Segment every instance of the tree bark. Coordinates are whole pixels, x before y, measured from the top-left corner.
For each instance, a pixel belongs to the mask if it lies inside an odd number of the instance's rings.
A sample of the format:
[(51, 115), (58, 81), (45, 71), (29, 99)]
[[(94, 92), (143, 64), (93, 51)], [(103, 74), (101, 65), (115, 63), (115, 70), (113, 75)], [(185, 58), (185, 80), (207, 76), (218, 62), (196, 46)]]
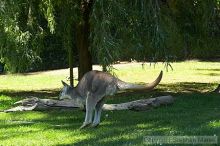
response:
[(90, 16), (92, 9), (92, 5), (93, 7), (94, 0), (82, 0), (81, 7), (82, 20), (81, 21), (78, 25), (77, 28), (77, 46), (79, 53), (79, 61), (78, 80), (80, 80), (86, 72), (92, 70), (92, 59), (91, 54), (89, 50), (90, 44), (89, 45), (90, 27), (90, 21), (89, 23)]
[(74, 87), (72, 86), (74, 86), (74, 82), (72, 81), (74, 81), (73, 70), (73, 48), (71, 47), (69, 47), (69, 66), (70, 80), (70, 86)]
[[(77, 108), (84, 109), (84, 107), (83, 105), (79, 105), (74, 102), (74, 100), (61, 100), (45, 99), (41, 99), (36, 97), (32, 97), (32, 98), (25, 99), (17, 102), (14, 104), (20, 104), (22, 105), (6, 110), (3, 111), (6, 112), (24, 111), (39, 110), (46, 110), (54, 108)], [(148, 110), (155, 107), (158, 107), (162, 105), (168, 105), (173, 103), (174, 102), (174, 98), (172, 96), (168, 95), (169, 96), (161, 96), (154, 98), (142, 99), (128, 102), (116, 104), (104, 104), (103, 109), (104, 110), (126, 110), (143, 111)]]

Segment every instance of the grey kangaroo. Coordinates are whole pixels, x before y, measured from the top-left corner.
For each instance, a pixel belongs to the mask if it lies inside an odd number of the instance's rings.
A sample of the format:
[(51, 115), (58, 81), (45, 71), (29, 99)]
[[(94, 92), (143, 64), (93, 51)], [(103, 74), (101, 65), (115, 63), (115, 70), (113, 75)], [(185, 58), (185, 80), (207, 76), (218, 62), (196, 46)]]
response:
[[(92, 127), (95, 127), (99, 125), (100, 121), (101, 113), (103, 105), (105, 101), (105, 97), (113, 95), (119, 91), (124, 90), (144, 90), (148, 91), (151, 90), (158, 85), (162, 78), (163, 72), (161, 71), (159, 75), (155, 81), (149, 84), (145, 85), (139, 85), (125, 82), (108, 73), (100, 71), (89, 71), (81, 79), (76, 87), (72, 87), (62, 81), (62, 83), (64, 86), (61, 92), (59, 99), (66, 99), (66, 98), (75, 100), (75, 102), (81, 105), (85, 105), (86, 109), (86, 114), (85, 119), (81, 127), (79, 128), (83, 128), (86, 127), (91, 124)], [(95, 109), (95, 113), (94, 118), (92, 123), (93, 113), (93, 112)]]

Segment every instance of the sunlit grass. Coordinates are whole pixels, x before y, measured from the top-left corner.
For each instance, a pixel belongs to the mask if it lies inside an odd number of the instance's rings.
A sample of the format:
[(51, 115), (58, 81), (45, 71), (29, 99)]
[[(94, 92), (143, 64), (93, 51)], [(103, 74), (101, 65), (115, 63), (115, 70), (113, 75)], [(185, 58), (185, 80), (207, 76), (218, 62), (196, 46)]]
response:
[[(189, 61), (186, 62), (179, 62), (171, 63), (173, 70), (170, 68), (165, 68), (164, 64), (160, 63), (154, 64), (145, 63), (142, 67), (142, 63), (136, 63), (116, 65), (113, 67), (115, 68), (114, 72), (120, 79), (131, 82), (150, 82), (155, 79), (162, 69), (164, 73), (163, 79), (161, 83), (164, 84), (180, 82), (185, 82), (208, 83), (220, 83), (220, 67), (219, 69), (220, 63), (218, 62), (209, 62)], [(68, 77), (69, 69), (58, 70), (45, 72), (39, 72), (27, 74), (23, 74), (1, 75), (0, 78), (0, 90), (14, 90), (19, 91), (23, 90), (25, 91), (38, 90), (57, 89), (62, 87), (60, 81), (63, 80), (65, 81)], [(100, 70), (101, 68), (95, 65), (94, 68)], [(74, 69), (75, 77), (77, 74), (77, 69)]]
[[(51, 145), (110, 145), (143, 145), (143, 137), (149, 135), (153, 136), (162, 135), (172, 136), (173, 135), (186, 135), (190, 136), (195, 135), (215, 135), (220, 136), (220, 94), (210, 93), (220, 82), (220, 62), (208, 62), (188, 61), (186, 62), (179, 62), (171, 64), (174, 69), (167, 72), (163, 64), (159, 64), (154, 67), (146, 64), (143, 70), (141, 64), (136, 63), (117, 66), (115, 72), (120, 79), (131, 82), (138, 83), (150, 82), (154, 80), (162, 69), (164, 72), (164, 76), (160, 86), (155, 91), (148, 93), (136, 93), (120, 94), (106, 101), (109, 103), (116, 103), (138, 99), (170, 94), (175, 97), (175, 101), (173, 105), (161, 107), (144, 112), (124, 111), (104, 111), (102, 115), (102, 121), (100, 126), (96, 129), (90, 128), (83, 130), (78, 129), (83, 121), (85, 113), (81, 111), (69, 109), (56, 109), (44, 111), (14, 112), (16, 113), (0, 113), (0, 145), (31, 145), (35, 146), (40, 145), (44, 146)], [(32, 74), (0, 75), (0, 110), (6, 109), (12, 106), (17, 101), (31, 95), (43, 98), (56, 98), (61, 87), (60, 80), (65, 80), (68, 75), (68, 69), (54, 71), (33, 73)]]
[(164, 70), (164, 75), (163, 79), (161, 83), (165, 84), (170, 83), (183, 82), (187, 82), (208, 83), (219, 83), (220, 81), (220, 77), (219, 79), (220, 73), (220, 63), (218, 62), (204, 62), (192, 61), (189, 61), (185, 62), (179, 62), (171, 63), (173, 70), (170, 68), (166, 68), (163, 63), (151, 64), (147, 63), (142, 67), (141, 63), (137, 64), (126, 65), (123, 67), (116, 67), (116, 74), (121, 78), (127, 81), (128, 80), (132, 82), (149, 82), (153, 79), (159, 74), (160, 70)]

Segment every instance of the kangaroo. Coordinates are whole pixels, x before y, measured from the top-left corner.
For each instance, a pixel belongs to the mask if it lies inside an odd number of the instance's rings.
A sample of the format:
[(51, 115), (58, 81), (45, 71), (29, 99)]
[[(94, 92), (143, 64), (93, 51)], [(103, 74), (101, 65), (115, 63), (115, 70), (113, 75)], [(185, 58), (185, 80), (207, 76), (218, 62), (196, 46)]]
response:
[[(64, 86), (59, 97), (59, 99), (72, 99), (78, 104), (86, 107), (86, 112), (85, 119), (81, 127), (79, 128), (84, 128), (90, 125), (93, 127), (99, 126), (101, 114), (102, 108), (105, 102), (105, 97), (113, 95), (119, 91), (134, 90), (144, 90), (148, 91), (151, 90), (158, 85), (162, 78), (163, 73), (162, 70), (156, 80), (149, 84), (145, 85), (139, 85), (125, 82), (108, 73), (100, 71), (96, 71), (94, 70), (86, 73), (79, 82), (77, 86), (76, 87), (72, 87), (63, 81), (61, 82)], [(95, 111), (94, 114), (94, 119), (93, 116), (93, 111)], [(93, 122), (92, 120), (93, 117)]]

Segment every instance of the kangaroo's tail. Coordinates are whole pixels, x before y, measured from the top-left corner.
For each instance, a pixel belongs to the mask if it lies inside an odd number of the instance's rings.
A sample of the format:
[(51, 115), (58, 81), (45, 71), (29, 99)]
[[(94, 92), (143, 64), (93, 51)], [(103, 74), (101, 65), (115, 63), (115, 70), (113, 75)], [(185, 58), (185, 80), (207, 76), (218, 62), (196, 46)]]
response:
[(119, 89), (120, 90), (144, 90), (148, 91), (151, 90), (159, 84), (162, 78), (163, 74), (162, 70), (156, 80), (151, 83), (144, 85), (139, 85), (131, 83), (129, 83), (122, 81), (119, 79), (117, 81), (117, 86)]

